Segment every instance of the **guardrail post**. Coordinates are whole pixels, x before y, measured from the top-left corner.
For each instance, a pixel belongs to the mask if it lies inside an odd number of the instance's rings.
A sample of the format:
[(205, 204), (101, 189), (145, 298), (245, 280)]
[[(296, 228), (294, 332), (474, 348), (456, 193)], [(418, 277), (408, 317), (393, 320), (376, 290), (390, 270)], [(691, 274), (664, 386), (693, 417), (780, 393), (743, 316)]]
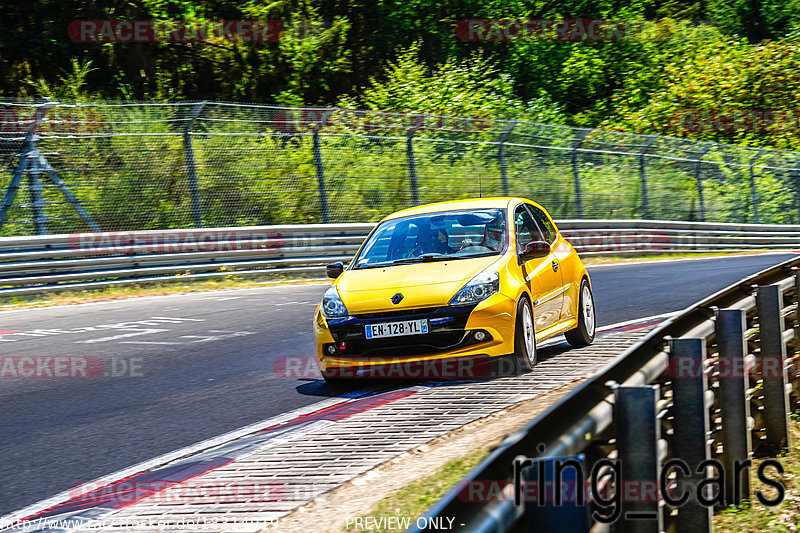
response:
[(788, 415), (790, 410), (787, 389), (787, 378), (785, 370), (786, 348), (782, 337), (784, 322), (781, 312), (783, 305), (783, 296), (777, 284), (757, 287), (757, 309), (760, 333), (760, 354), (761, 372), (764, 400), (764, 423), (767, 439), (759, 444), (764, 447), (767, 454), (772, 457), (777, 456), (779, 452), (787, 450), (789, 445)]
[(512, 120), (500, 134), (497, 142), (498, 144), (498, 155), (501, 177), (501, 183), (503, 194), (503, 196), (509, 196), (509, 189), (507, 173), (507, 164), (505, 154), (505, 147), (504, 143), (506, 138), (520, 121), (518, 120)]
[(409, 185), (411, 196), (413, 206), (419, 205), (418, 188), (418, 184), (413, 145), (413, 137), (415, 133), (419, 128), (419, 126), (414, 126), (409, 131), (406, 141), (407, 160), (409, 176)]
[(642, 149), (639, 153), (639, 164), (641, 188), (642, 214), (642, 218), (647, 219), (652, 218), (649, 201), (648, 189), (646, 171), (646, 166), (645, 155), (652, 144), (659, 138), (656, 134), (652, 136), (649, 136), (647, 141)]
[(677, 476), (675, 491), (672, 499), (678, 501), (686, 496), (686, 501), (678, 507), (676, 530), (682, 533), (707, 533), (712, 531), (713, 509), (699, 503), (697, 499), (697, 486), (706, 477), (697, 471), (702, 462), (711, 458), (708, 436), (710, 430), (709, 409), (706, 403), (706, 394), (708, 390), (708, 378), (705, 371), (706, 357), (706, 348), (705, 339), (697, 338), (670, 339), (669, 348), (669, 374), (672, 382), (673, 404), (673, 436), (671, 440), (672, 460), (680, 461), (688, 467), (689, 472)]
[(695, 165), (695, 177), (697, 188), (700, 213), (700, 221), (705, 221), (706, 217), (703, 186), (702, 179), (702, 159), (708, 152), (715, 143), (709, 142), (701, 151)]
[(525, 530), (534, 532), (557, 531), (561, 533), (584, 533), (589, 531), (591, 525), (589, 507), (586, 501), (585, 486), (585, 456), (583, 454), (572, 457), (547, 457), (533, 460), (532, 465), (521, 472), (521, 498), (524, 503)]
[(577, 207), (577, 218), (584, 218), (583, 196), (580, 181), (578, 158), (578, 150), (591, 129), (583, 129), (572, 142), (571, 162), (573, 175), (573, 184)]
[(203, 228), (202, 207), (200, 197), (196, 167), (196, 165), (191, 137), (191, 128), (207, 102), (203, 101), (194, 105), (186, 123), (183, 129), (183, 140), (189, 189), (192, 207), (192, 214), (195, 228)]
[(716, 335), (719, 352), (718, 365), (719, 374), (720, 406), (722, 417), (722, 439), (723, 451), (721, 460), (725, 477), (725, 505), (740, 505), (744, 499), (749, 498), (750, 478), (748, 464), (752, 447), (751, 440), (749, 402), (747, 398), (749, 379), (745, 358), (747, 351), (746, 340), (744, 334), (746, 328), (745, 311), (737, 309), (723, 309), (718, 311), (716, 318)]
[(656, 404), (659, 392), (659, 386), (632, 387), (618, 386), (614, 389), (614, 424), (619, 463), (621, 470), (621, 486), (614, 487), (616, 491), (621, 491), (621, 514), (616, 526), (617, 530), (634, 533), (660, 533), (663, 529), (662, 505), (659, 500), (659, 462), (657, 450), (657, 444), (660, 437), (660, 423), (657, 417)]
[(756, 155), (749, 161), (749, 173), (751, 193), (751, 198), (753, 219), (753, 223), (759, 224), (759, 201), (756, 183), (755, 184), (754, 166), (755, 162), (765, 153), (765, 149), (760, 149)]

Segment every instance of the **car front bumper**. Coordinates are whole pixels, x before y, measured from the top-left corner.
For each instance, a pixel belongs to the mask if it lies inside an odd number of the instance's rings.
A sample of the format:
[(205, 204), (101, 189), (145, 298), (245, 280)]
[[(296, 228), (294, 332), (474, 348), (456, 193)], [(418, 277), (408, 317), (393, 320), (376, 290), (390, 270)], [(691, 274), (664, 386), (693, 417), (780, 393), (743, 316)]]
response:
[[(387, 309), (382, 312), (350, 315), (342, 318), (326, 318), (318, 306), (314, 322), (316, 349), (320, 370), (324, 373), (335, 373), (347, 369), (349, 374), (357, 374), (361, 371), (373, 367), (392, 365), (405, 365), (403, 372), (412, 377), (420, 363), (438, 361), (440, 365), (446, 365), (452, 359), (477, 361), (513, 353), (514, 318), (516, 301), (502, 294), (497, 293), (474, 306), (447, 306), (399, 311)], [(380, 339), (365, 339), (365, 327), (370, 324), (427, 318), (429, 326), (429, 333)], [(480, 330), (488, 334), (488, 339), (479, 342), (475, 337), (475, 332)], [(335, 354), (328, 353), (330, 345), (335, 347)]]

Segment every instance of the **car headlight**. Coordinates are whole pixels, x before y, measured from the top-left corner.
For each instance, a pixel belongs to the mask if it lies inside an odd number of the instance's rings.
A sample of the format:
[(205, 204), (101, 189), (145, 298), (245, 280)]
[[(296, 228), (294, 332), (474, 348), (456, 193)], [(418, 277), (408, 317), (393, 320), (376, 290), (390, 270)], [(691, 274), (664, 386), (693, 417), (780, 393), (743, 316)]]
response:
[(322, 306), (322, 310), (326, 317), (339, 317), (347, 315), (347, 310), (340, 297), (338, 291), (335, 286), (330, 286), (323, 295)]
[(459, 290), (451, 300), (449, 305), (463, 305), (476, 303), (485, 299), (499, 291), (499, 276), (497, 272), (493, 271), (486, 271), (477, 275)]

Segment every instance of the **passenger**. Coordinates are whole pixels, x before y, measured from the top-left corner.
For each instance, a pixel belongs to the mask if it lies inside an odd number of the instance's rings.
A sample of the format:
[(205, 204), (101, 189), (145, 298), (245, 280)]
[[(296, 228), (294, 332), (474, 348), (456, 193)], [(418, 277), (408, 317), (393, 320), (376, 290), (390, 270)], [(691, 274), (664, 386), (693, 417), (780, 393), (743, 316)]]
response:
[(488, 248), (493, 251), (500, 251), (503, 247), (504, 222), (502, 218), (498, 217), (489, 222), (486, 226), (483, 239), (479, 245)]

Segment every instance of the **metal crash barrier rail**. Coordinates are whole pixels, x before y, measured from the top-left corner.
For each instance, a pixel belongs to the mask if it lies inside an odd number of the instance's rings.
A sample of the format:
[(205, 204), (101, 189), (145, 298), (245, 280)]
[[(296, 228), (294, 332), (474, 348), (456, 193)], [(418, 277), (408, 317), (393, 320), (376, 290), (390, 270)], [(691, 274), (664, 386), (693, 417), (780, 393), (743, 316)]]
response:
[[(0, 238), (0, 297), (18, 297), (58, 291), (94, 289), (123, 284), (177, 281), (235, 276), (239, 278), (267, 276), (274, 274), (289, 276), (324, 276), (324, 264), (336, 261), (348, 262), (375, 224), (324, 224), (84, 233)], [(562, 220), (557, 223), (562, 232), (583, 256), (598, 255), (789, 250), (800, 248), (800, 226), (629, 220)]]
[[(445, 518), (465, 531), (654, 532), (710, 532), (714, 511), (748, 501), (775, 504), (782, 497), (776, 481), (783, 469), (777, 457), (789, 447), (789, 414), (797, 408), (800, 397), (800, 380), (796, 376), (800, 362), (800, 270), (800, 259), (794, 259), (747, 278), (693, 306), (664, 323), (500, 445), (417, 522), (421, 526)], [(755, 478), (772, 491), (753, 491)], [(752, 460), (762, 458), (757, 468)]]

